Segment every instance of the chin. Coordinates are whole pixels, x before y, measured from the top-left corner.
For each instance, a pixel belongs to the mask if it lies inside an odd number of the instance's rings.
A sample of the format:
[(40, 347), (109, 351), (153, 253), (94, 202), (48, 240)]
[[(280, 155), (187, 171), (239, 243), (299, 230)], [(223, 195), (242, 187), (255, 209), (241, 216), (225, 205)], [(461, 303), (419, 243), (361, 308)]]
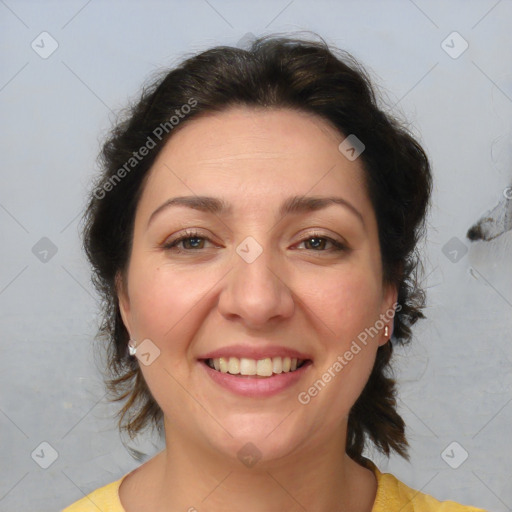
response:
[(233, 437), (226, 435), (210, 441), (217, 450), (230, 458), (236, 459), (237, 463), (242, 463), (250, 469), (257, 464), (261, 469), (266, 463), (270, 464), (294, 453), (305, 443), (308, 431), (305, 427), (304, 422), (300, 423), (293, 417), (295, 413), (276, 412), (272, 413), (248, 413), (231, 418), (225, 418), (222, 424)]

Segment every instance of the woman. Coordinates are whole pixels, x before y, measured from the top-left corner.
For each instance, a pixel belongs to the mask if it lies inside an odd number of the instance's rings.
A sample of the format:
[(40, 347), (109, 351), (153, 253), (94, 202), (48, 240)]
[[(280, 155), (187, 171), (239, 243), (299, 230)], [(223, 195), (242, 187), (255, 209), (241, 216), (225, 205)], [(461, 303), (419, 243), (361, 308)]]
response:
[(422, 317), (423, 295), (415, 280), (417, 240), (422, 233), (431, 190), (430, 162), (418, 143), (378, 107), (368, 77), (351, 57), (320, 42), (268, 37), (255, 41), (250, 51), (220, 46), (188, 59), (148, 89), (103, 147), (103, 171), (93, 192), (86, 217), (85, 247), (106, 306), (102, 333), (110, 348), (111, 390), (124, 403), (118, 425), (132, 436), (152, 424), (165, 433), (166, 448), (139, 468), (65, 509), (69, 511), (242, 511), (468, 511), (476, 509), (438, 500), (408, 488), (390, 474), (382, 474), (362, 452), (370, 441), (387, 456), (393, 451), (407, 458), (406, 426), (396, 410), (394, 381), (387, 376), (393, 341), (405, 343), (411, 338), (410, 326)]

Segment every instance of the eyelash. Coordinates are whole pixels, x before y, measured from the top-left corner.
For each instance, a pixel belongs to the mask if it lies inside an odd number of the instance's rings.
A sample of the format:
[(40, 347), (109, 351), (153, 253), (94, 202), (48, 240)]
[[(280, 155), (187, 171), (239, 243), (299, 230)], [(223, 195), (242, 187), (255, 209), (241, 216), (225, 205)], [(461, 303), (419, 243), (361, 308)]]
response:
[[(201, 251), (203, 249), (185, 249), (176, 247), (182, 242), (193, 238), (197, 238), (203, 240), (209, 240), (208, 238), (195, 231), (187, 231), (185, 234), (176, 239), (164, 244), (162, 247), (166, 250), (173, 250), (178, 253), (195, 252)], [(344, 251), (348, 249), (346, 245), (330, 237), (325, 236), (319, 233), (310, 233), (299, 242), (301, 243), (315, 239), (325, 240), (333, 245), (332, 250), (318, 250), (310, 249), (314, 252), (335, 252)]]

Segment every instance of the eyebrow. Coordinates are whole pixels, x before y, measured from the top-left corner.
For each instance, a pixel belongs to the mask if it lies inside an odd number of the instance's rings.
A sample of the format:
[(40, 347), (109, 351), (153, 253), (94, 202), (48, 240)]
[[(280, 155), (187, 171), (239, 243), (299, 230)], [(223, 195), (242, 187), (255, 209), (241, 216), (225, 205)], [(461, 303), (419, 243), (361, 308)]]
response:
[[(291, 214), (298, 214), (316, 211), (323, 209), (334, 204), (342, 206), (352, 212), (361, 222), (365, 226), (364, 218), (358, 209), (345, 199), (341, 197), (333, 196), (326, 197), (304, 196), (292, 196), (284, 201), (279, 210), (280, 217)], [(218, 215), (229, 215), (232, 211), (232, 206), (224, 200), (218, 198), (206, 196), (182, 196), (169, 199), (153, 211), (148, 221), (148, 226), (158, 214), (169, 208), (179, 206), (184, 206), (195, 210)]]

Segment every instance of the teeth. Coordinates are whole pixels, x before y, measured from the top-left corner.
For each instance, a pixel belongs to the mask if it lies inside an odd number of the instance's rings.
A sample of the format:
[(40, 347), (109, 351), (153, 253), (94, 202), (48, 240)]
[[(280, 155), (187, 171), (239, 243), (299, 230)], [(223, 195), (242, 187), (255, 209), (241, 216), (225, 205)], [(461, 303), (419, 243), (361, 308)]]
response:
[[(227, 373), (228, 371), (228, 361), (226, 358), (222, 358), (222, 357), (218, 359), (219, 363), (220, 371), (223, 373)], [(214, 365), (215, 367), (215, 362)]]
[(245, 358), (241, 358), (240, 361), (240, 371), (239, 373), (243, 375), (256, 375), (257, 369), (257, 365), (255, 360)]
[(262, 360), (258, 360), (256, 366), (256, 374), (260, 376), (271, 376), (273, 372), (272, 362), (272, 358), (267, 358)]
[(272, 359), (273, 369), (273, 373), (277, 374), (282, 373), (283, 370), (282, 365), (282, 358), (280, 357), (276, 357)]
[(251, 376), (255, 375), (263, 377), (269, 377), (274, 374), (285, 373), (294, 371), (301, 366), (304, 361), (296, 358), (282, 357), (267, 358), (258, 360), (246, 358), (226, 357), (221, 357), (207, 360), (207, 364), (214, 369), (223, 373), (229, 373), (235, 375), (244, 375)]
[(238, 374), (240, 371), (240, 361), (239, 359), (234, 357), (230, 357), (228, 363), (228, 372), (231, 374)]

